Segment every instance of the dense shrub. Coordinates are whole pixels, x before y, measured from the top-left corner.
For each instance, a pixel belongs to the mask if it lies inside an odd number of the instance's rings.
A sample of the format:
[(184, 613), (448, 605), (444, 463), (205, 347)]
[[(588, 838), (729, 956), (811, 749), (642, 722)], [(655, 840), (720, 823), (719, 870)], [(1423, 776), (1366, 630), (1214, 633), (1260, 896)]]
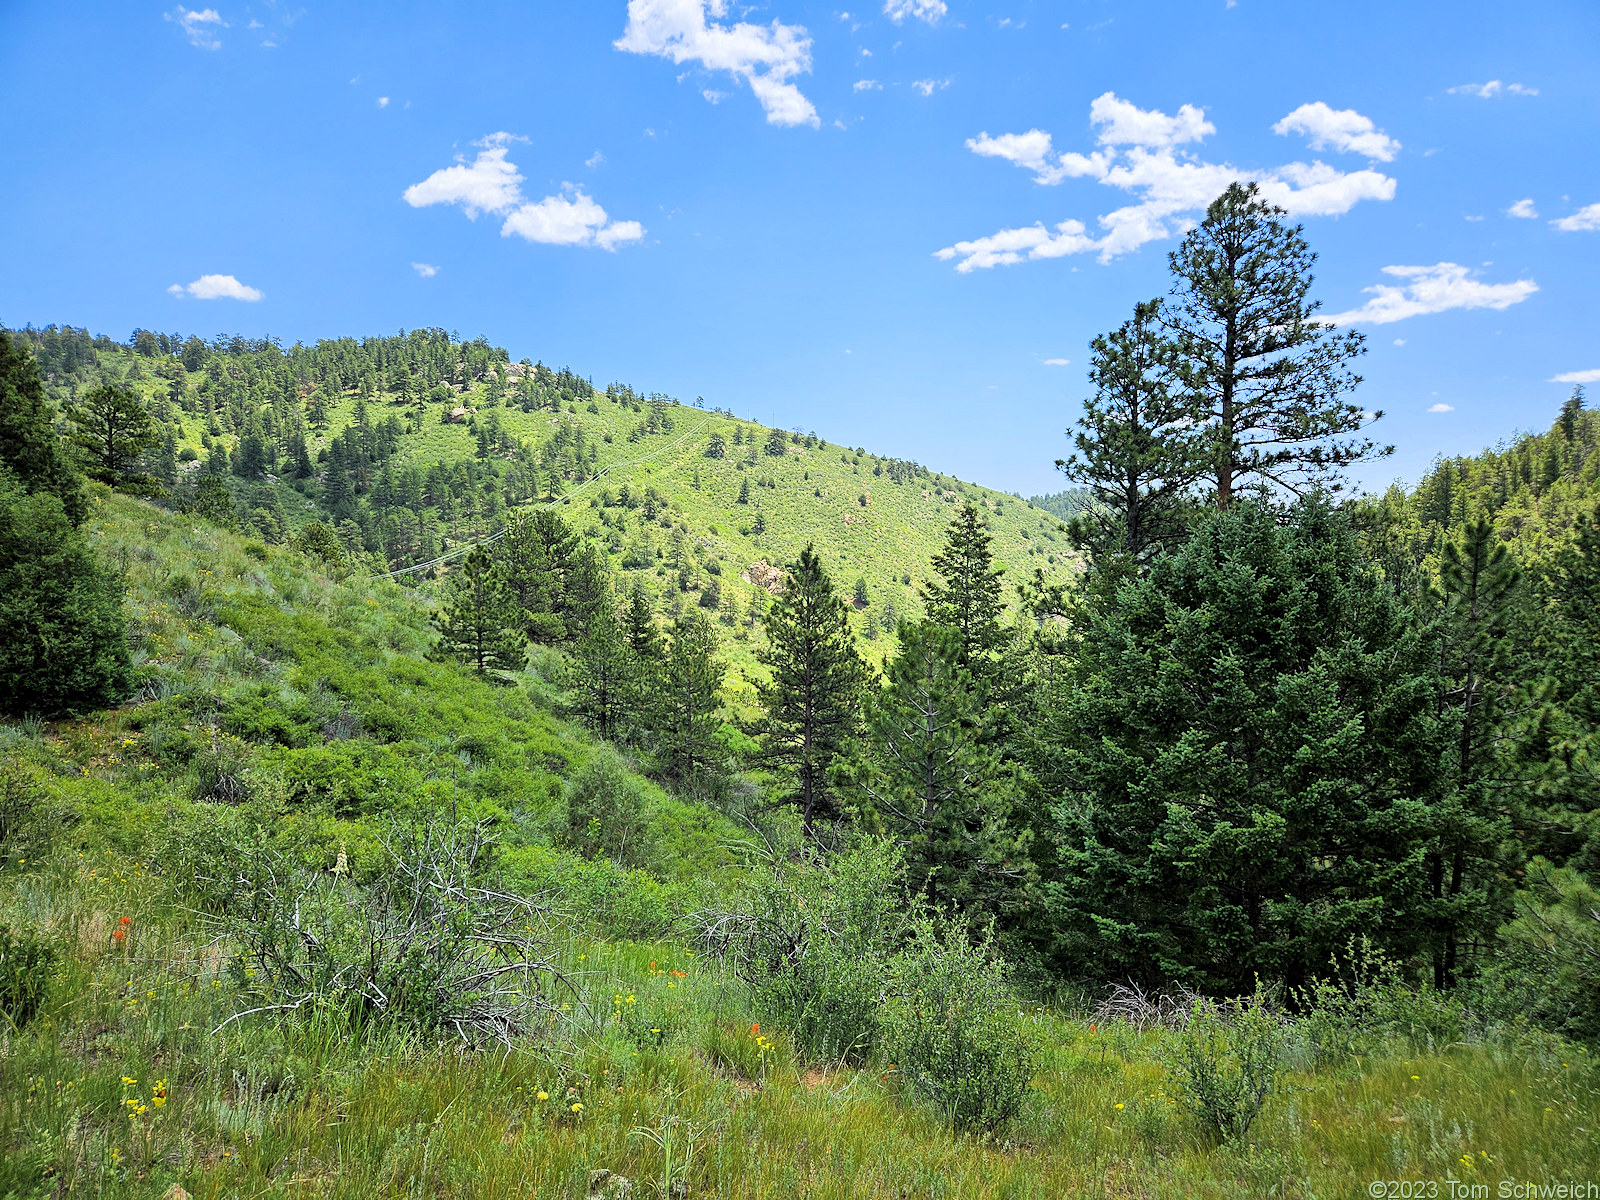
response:
[(884, 1018), (884, 1050), (914, 1091), (931, 1102), (957, 1132), (994, 1132), (1018, 1114), (1040, 1060), (1032, 1028), (1022, 1016), (1007, 982), (1007, 965), (994, 946), (991, 934), (973, 942), (965, 921), (923, 918), (916, 922), (914, 942), (895, 962), (895, 984)]
[(1174, 1078), (1174, 1093), (1180, 1106), (1210, 1135), (1220, 1140), (1243, 1138), (1276, 1088), (1286, 1043), (1286, 1024), (1280, 1016), (1268, 1009), (1260, 989), (1254, 995), (1223, 1001), (1196, 999), (1183, 1026), (1167, 1049), (1168, 1066)]
[(879, 1040), (881, 1011), (888, 991), (889, 961), (907, 934), (907, 897), (903, 886), (904, 868), (901, 853), (888, 842), (872, 841), (829, 860), (794, 865), (779, 861), (747, 891), (738, 910), (713, 914), (704, 922), (703, 938), (714, 952), (724, 955), (751, 989), (757, 1012), (792, 1036), (797, 1047), (817, 1060), (864, 1061)]
[(567, 791), (566, 818), (561, 833), (561, 842), (589, 858), (604, 854), (625, 866), (637, 867), (649, 864), (655, 857), (647, 796), (639, 780), (628, 772), (616, 753), (604, 747), (596, 749)]
[(14, 1031), (19, 1031), (38, 1013), (47, 995), (57, 957), (54, 949), (27, 931), (14, 931), (8, 926), (0, 925), (0, 1010)]

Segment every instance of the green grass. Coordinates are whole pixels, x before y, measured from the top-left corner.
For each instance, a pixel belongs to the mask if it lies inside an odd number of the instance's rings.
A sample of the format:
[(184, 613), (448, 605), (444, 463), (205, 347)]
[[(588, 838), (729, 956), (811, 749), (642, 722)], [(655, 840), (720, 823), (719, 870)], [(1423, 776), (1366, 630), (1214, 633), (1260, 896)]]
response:
[[(660, 851), (648, 873), (579, 859), (550, 841), (562, 786), (593, 750), (591, 738), (561, 717), (557, 658), (508, 688), (420, 657), (429, 639), (426, 598), (394, 584), (327, 580), (303, 558), (125, 498), (106, 498), (87, 529), (111, 560), (125, 564), (144, 691), (126, 706), (73, 722), (0, 725), (0, 755), (70, 818), (42, 858), (0, 868), (0, 922), (44, 936), (62, 955), (44, 1013), (19, 1033), (0, 1034), (0, 1196), (166, 1196), (174, 1183), (195, 1197), (583, 1196), (589, 1170), (606, 1167), (650, 1195), (737, 1197), (1346, 1197), (1381, 1179), (1489, 1182), (1589, 1178), (1600, 1172), (1600, 1072), (1589, 1053), (1515, 1025), (1452, 1043), (1366, 1038), (1355, 1053), (1320, 1063), (1298, 1043), (1288, 1073), (1244, 1145), (1212, 1145), (1177, 1107), (1159, 1033), (1028, 1006), (1046, 1051), (1021, 1116), (997, 1141), (952, 1135), (880, 1058), (859, 1069), (805, 1061), (718, 965), (698, 959), (667, 924), (741, 878), (748, 832), (710, 808), (670, 796), (646, 780)], [(312, 861), (327, 867), (345, 846), (357, 876), (376, 868), (375, 836), (388, 815), (483, 817), (499, 828), (508, 878), (550, 896), (565, 917), (556, 950), (575, 987), (555, 995), (566, 1011), (510, 1050), (479, 1053), (379, 1026), (353, 1029), (334, 1014), (253, 1017), (218, 1028), (239, 1004), (215, 927), (187, 907), (176, 847), (218, 771), (236, 772), (271, 819), (302, 828)], [(763, 1053), (749, 1031), (757, 1020), (774, 1048)]]

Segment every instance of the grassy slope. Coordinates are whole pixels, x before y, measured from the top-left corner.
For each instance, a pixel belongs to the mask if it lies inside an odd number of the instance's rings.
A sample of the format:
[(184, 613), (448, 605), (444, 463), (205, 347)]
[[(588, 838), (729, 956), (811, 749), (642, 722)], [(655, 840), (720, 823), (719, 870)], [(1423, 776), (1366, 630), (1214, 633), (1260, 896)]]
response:
[[(0, 1195), (162, 1196), (177, 1181), (193, 1196), (580, 1196), (591, 1167), (616, 1169), (655, 1195), (666, 1155), (641, 1129), (694, 1144), (689, 1195), (740, 1197), (1348, 1196), (1386, 1178), (1486, 1181), (1586, 1177), (1600, 1165), (1600, 1076), (1588, 1057), (1545, 1040), (1395, 1046), (1314, 1070), (1302, 1060), (1242, 1148), (1210, 1148), (1174, 1110), (1155, 1035), (1036, 1012), (1048, 1051), (1026, 1112), (1001, 1146), (953, 1137), (902, 1091), (890, 1066), (814, 1069), (795, 1059), (780, 1028), (766, 1060), (754, 1052), (745, 1000), (680, 945), (573, 938), (564, 953), (600, 1020), (576, 1041), (479, 1056), (291, 1020), (256, 1019), (209, 1033), (232, 1008), (231, 985), (146, 846), (180, 820), (217, 747), (262, 794), (298, 778), (322, 789), (296, 802), (328, 857), (348, 843), (355, 861), (382, 812), (454, 803), (462, 813), (502, 814), (510, 837), (557, 868), (543, 878), (583, 905), (625, 889), (541, 846), (540, 818), (590, 743), (548, 710), (549, 685), (531, 676), (526, 690), (488, 687), (454, 667), (419, 661), (427, 623), (413, 596), (392, 585), (331, 584), (289, 551), (251, 557), (241, 539), (117, 498), (91, 522), (93, 536), (129, 569), (137, 647), (152, 680), (148, 698), (76, 723), (0, 727), (0, 749), (82, 819), (53, 856), (0, 872), (0, 921), (44, 929), (68, 954), (48, 1015), (0, 1047)], [(668, 832), (663, 903), (685, 903), (691, 879), (737, 873), (731, 831), (713, 813), (656, 796)], [(123, 1101), (146, 1096), (152, 1079), (167, 1079), (171, 1101), (130, 1119)], [(324, 725), (353, 717), (361, 736), (330, 743)], [(623, 995), (636, 1006), (638, 1036), (611, 1014)], [(119, 948), (108, 933), (122, 914), (133, 917), (134, 936)]]

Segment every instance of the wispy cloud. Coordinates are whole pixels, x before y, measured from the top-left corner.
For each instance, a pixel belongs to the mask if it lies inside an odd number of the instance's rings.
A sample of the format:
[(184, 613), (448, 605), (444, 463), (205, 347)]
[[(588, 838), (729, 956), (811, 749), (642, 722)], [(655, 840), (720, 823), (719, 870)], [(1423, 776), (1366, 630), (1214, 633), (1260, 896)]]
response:
[(885, 0), (883, 11), (894, 23), (899, 24), (909, 17), (920, 19), (931, 25), (935, 23), (947, 14), (948, 8), (944, 0)]
[(192, 45), (202, 49), (215, 50), (221, 48), (220, 31), (228, 26), (216, 9), (190, 10), (179, 4), (175, 9), (164, 14), (164, 19), (177, 24)]
[(1525, 198), (1515, 202), (1505, 210), (1507, 216), (1522, 219), (1537, 219), (1539, 215), (1531, 198)]
[(459, 156), (456, 164), (438, 171), (406, 189), (402, 198), (413, 207), (447, 204), (460, 206), (471, 220), (481, 212), (502, 216), (501, 236), (515, 235), (534, 242), (561, 245), (595, 246), (608, 250), (643, 238), (645, 230), (638, 221), (612, 221), (604, 209), (578, 185), (565, 184), (561, 193), (535, 202), (527, 200), (522, 192), (523, 177), (507, 157), (511, 144), (527, 140), (501, 131), (473, 144), (480, 149), (470, 164)]
[(1331, 324), (1384, 324), (1412, 317), (1459, 309), (1483, 309), (1503, 310), (1527, 299), (1540, 289), (1532, 279), (1491, 285), (1472, 279), (1468, 268), (1454, 263), (1442, 262), (1431, 266), (1385, 266), (1382, 273), (1402, 282), (1395, 284), (1378, 284), (1362, 290), (1372, 298), (1359, 308), (1321, 318)]
[(438, 274), (439, 268), (435, 265), (422, 262), (412, 262), (410, 265), (417, 273), (421, 278), (431, 278)]
[(627, 26), (613, 47), (624, 52), (665, 57), (678, 64), (693, 62), (710, 71), (726, 71), (747, 83), (773, 125), (820, 125), (816, 110), (790, 79), (811, 70), (811, 40), (804, 27), (773, 21), (769, 26), (748, 23), (720, 24), (707, 18), (726, 16), (727, 0), (629, 0)]
[(1446, 89), (1449, 94), (1469, 95), (1484, 99), (1490, 99), (1504, 95), (1525, 96), (1530, 97), (1539, 95), (1538, 89), (1514, 82), (1507, 85), (1499, 80), (1492, 80), (1482, 84), (1465, 84)]
[(1430, 413), (1446, 413), (1454, 411), (1454, 406), (1443, 402), (1439, 402), (1432, 405), (1426, 411)]
[(863, 79), (857, 81), (853, 86), (853, 91), (858, 92), (869, 90), (881, 90), (881, 85), (878, 81), (869, 79)]
[[(1341, 215), (1363, 200), (1391, 200), (1396, 190), (1395, 180), (1370, 167), (1346, 172), (1318, 161), (1247, 171), (1222, 163), (1212, 163), (1183, 148), (1217, 131), (1200, 107), (1185, 104), (1172, 116), (1158, 110), (1144, 110), (1108, 91), (1089, 106), (1099, 148), (1089, 153), (1054, 151), (1050, 133), (1035, 128), (1019, 134), (979, 135), (965, 144), (975, 154), (1004, 159), (1033, 173), (1036, 183), (1052, 186), (1070, 178), (1083, 178), (1136, 195), (1137, 202), (1097, 217), (1099, 235), (1090, 234), (1084, 221), (1069, 218), (1047, 229), (1043, 222), (944, 247), (935, 256), (955, 262), (960, 272), (1095, 251), (1103, 262), (1153, 241), (1177, 235), (1193, 224), (1193, 217), (1235, 180), (1257, 181), (1265, 198), (1295, 216)], [(1360, 114), (1307, 104), (1283, 119), (1281, 132), (1298, 132), (1370, 157), (1400, 148)]]
[(930, 79), (915, 81), (911, 85), (922, 97), (930, 97), (935, 92), (949, 87), (951, 82), (949, 78), (940, 80)]
[(1564, 232), (1587, 232), (1600, 231), (1600, 202), (1589, 205), (1568, 216), (1553, 220), (1551, 224), (1558, 230)]
[(1600, 368), (1576, 371), (1559, 374), (1551, 378), (1550, 382), (1578, 384), (1596, 383), (1600, 381)]
[(1048, 358), (1043, 360), (1043, 365), (1050, 366), (1065, 366), (1070, 365), (1070, 360), (1065, 358)]
[(178, 297), (187, 296), (203, 300), (230, 299), (253, 303), (264, 299), (264, 293), (257, 289), (243, 284), (234, 275), (206, 274), (186, 285), (174, 284), (166, 288), (169, 293)]

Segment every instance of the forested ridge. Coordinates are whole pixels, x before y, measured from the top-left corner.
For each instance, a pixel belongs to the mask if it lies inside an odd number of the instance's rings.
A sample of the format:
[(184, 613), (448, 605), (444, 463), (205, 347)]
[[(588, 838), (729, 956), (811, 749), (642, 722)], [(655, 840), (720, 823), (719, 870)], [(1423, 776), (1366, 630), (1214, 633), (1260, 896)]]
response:
[(1359, 395), (1362, 336), (1318, 322), (1310, 246), (1253, 188), (1234, 185), (1172, 254), (1170, 290), (1091, 343), (1090, 393), (1062, 448), (1063, 491), (1026, 503), (893, 459), (530, 363), (438, 330), (300, 346), (136, 332), (125, 344), (58, 327), (0, 333), (0, 709), (0, 997), (11, 1031), (0, 1064), (12, 1102), (0, 1107), (0, 1194), (289, 1191), (361, 1195), (1065, 1195), (1137, 1178), (1145, 1195), (1347, 1195), (1389, 1178), (1478, 1182), (1583, 1177), (1600, 1159), (1600, 419), (1576, 388), (1550, 429), (1435, 466), (1413, 487), (1356, 495), (1347, 468), (1388, 453)]

